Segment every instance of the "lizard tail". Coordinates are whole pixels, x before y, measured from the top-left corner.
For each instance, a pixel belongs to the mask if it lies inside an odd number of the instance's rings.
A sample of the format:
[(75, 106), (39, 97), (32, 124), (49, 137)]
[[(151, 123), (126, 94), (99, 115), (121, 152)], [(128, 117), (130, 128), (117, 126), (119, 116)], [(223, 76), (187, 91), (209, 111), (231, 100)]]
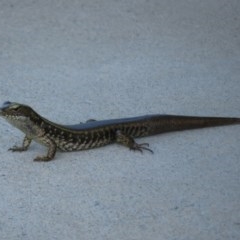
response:
[(227, 125), (240, 124), (240, 118), (235, 118), (213, 117), (197, 117), (187, 116), (165, 115), (156, 115), (158, 116), (153, 116), (152, 121), (153, 124), (149, 127), (149, 134), (152, 135), (157, 134), (174, 131), (178, 131), (194, 129), (209, 127), (214, 127)]

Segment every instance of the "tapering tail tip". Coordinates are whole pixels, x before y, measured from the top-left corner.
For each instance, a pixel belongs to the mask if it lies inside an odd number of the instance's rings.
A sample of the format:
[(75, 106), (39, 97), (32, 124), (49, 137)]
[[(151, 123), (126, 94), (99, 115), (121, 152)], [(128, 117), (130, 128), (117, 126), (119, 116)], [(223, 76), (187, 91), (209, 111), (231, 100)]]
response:
[(228, 125), (240, 124), (240, 118), (217, 117), (203, 117), (185, 116), (167, 115), (163, 115), (165, 116), (161, 116), (155, 117), (155, 122), (154, 126), (151, 130), (151, 134), (155, 134), (173, 131), (178, 131), (194, 129), (210, 127), (214, 127)]
[(240, 118), (232, 118), (232, 124), (240, 124)]

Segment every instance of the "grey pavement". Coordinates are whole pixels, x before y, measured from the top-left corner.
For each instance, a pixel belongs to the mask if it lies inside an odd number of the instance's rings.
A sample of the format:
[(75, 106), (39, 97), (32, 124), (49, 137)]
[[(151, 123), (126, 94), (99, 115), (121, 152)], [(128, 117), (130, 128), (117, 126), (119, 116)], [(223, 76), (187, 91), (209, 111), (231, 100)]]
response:
[[(160, 113), (207, 116), (240, 116), (240, 0), (114, 0), (73, 0), (31, 1), (1, 0), (0, 5), (0, 103), (7, 100), (28, 104), (45, 117), (58, 123), (71, 124), (91, 119), (105, 119), (136, 116), (144, 114)], [(36, 163), (31, 160), (36, 156), (46, 152), (46, 148), (36, 143), (32, 144), (28, 152), (12, 153), (6, 150), (13, 145), (22, 143), (23, 134), (0, 118), (0, 240), (30, 239), (43, 240), (53, 239), (156, 240), (240, 239), (240, 126), (233, 126), (166, 134), (136, 140), (149, 143), (155, 154), (132, 152), (122, 146), (114, 145), (87, 151), (67, 153), (57, 153), (55, 160), (47, 163)]]

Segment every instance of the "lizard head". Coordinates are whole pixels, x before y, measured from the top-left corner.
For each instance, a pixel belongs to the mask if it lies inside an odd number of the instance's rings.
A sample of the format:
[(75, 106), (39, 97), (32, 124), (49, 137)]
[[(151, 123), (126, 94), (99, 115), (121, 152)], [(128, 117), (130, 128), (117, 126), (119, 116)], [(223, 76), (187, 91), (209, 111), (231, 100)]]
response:
[(10, 102), (8, 101), (3, 103), (2, 107), (0, 107), (0, 116), (7, 119), (16, 119), (25, 118), (29, 117), (31, 112), (33, 111), (29, 106), (13, 102)]
[(24, 132), (27, 133), (29, 133), (29, 126), (33, 126), (34, 124), (34, 120), (38, 119), (38, 116), (36, 112), (30, 107), (29, 106), (13, 102), (10, 102), (8, 101), (3, 103), (2, 107), (0, 107), (0, 116), (2, 117), (12, 125), (18, 128)]
[(0, 107), (0, 116), (2, 117), (13, 125), (16, 126), (17, 126), (20, 124), (22, 124), (28, 121), (32, 118), (34, 118), (36, 114), (31, 107), (21, 104), (14, 102), (10, 102), (8, 101), (3, 103), (2, 107)]

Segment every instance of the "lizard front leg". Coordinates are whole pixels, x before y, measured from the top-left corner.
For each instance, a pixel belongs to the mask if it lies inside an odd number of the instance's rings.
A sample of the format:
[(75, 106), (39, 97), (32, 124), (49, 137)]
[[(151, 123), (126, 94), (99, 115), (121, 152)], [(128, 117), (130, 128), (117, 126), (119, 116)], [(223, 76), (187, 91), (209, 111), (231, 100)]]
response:
[(55, 142), (46, 136), (44, 136), (42, 137), (37, 139), (37, 141), (41, 142), (48, 147), (48, 151), (47, 154), (48, 155), (38, 156), (33, 160), (36, 161), (49, 161), (53, 159), (56, 153), (57, 147)]
[(129, 147), (130, 150), (136, 150), (141, 152), (142, 154), (143, 150), (146, 150), (152, 153), (154, 152), (149, 148), (148, 149), (149, 145), (148, 143), (144, 143), (140, 144), (136, 143), (132, 137), (128, 135), (123, 133), (123, 132), (119, 130), (117, 131), (116, 132), (116, 142), (128, 147)]
[(27, 150), (31, 143), (32, 139), (30, 138), (26, 135), (25, 136), (23, 140), (22, 145), (23, 146), (12, 146), (14, 147), (7, 149), (14, 152), (16, 151), (20, 152), (25, 151)]

